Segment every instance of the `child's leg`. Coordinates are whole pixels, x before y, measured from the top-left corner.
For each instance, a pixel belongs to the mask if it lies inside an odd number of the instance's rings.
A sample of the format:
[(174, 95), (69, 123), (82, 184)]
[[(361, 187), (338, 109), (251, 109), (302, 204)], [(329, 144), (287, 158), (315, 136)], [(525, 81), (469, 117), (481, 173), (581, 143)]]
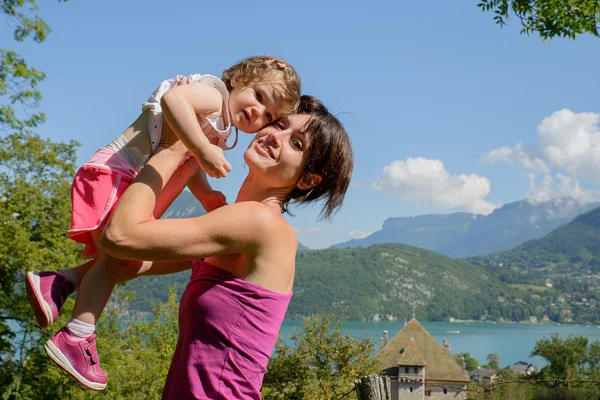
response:
[[(96, 261), (83, 277), (76, 300), (72, 316), (68, 323), (51, 338), (44, 346), (47, 354), (56, 364), (70, 374), (84, 386), (94, 390), (101, 390), (105, 388), (108, 378), (106, 374), (101, 367), (96, 342), (95, 325), (113, 290), (120, 277), (127, 267), (129, 261), (116, 259), (99, 250)], [(92, 236), (97, 244), (100, 236), (100, 230), (93, 232)]]
[[(70, 273), (65, 271), (72, 271), (76, 274), (78, 282), (81, 282), (87, 273), (96, 262), (98, 260), (95, 258), (87, 262), (76, 267), (65, 270), (58, 271), (61, 273), (65, 274), (69, 274)], [(77, 287), (79, 286), (78, 284)]]
[(26, 289), (28, 300), (31, 306), (38, 324), (43, 328), (49, 328), (58, 317), (61, 308), (69, 295), (78, 289), (80, 280), (97, 260), (91, 260), (86, 263), (74, 268), (64, 269), (58, 272), (39, 272), (31, 271), (26, 273)]
[[(80, 285), (79, 292), (76, 298), (75, 304), (72, 315), (72, 320), (74, 319), (87, 324), (95, 325), (101, 314), (114, 288), (130, 263), (128, 260), (122, 260), (114, 258), (103, 252), (98, 248), (98, 252), (96, 262), (84, 275)], [(97, 245), (101, 234), (99, 230), (93, 232), (92, 236)], [(92, 334), (93, 330), (86, 337)]]

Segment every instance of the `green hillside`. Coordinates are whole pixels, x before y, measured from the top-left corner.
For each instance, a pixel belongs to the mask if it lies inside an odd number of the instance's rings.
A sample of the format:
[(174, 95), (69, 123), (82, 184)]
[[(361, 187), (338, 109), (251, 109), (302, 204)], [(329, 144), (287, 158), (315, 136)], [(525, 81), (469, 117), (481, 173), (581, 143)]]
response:
[(600, 320), (600, 314), (597, 309), (600, 299), (600, 207), (579, 216), (572, 222), (562, 226), (540, 239), (529, 241), (509, 251), (500, 252), (485, 256), (472, 257), (467, 260), (474, 264), (483, 266), (492, 274), (515, 290), (526, 290), (531, 293), (535, 291), (545, 310), (545, 314), (550, 315), (552, 320), (566, 322), (584, 322), (597, 324)]
[(384, 244), (362, 249), (332, 249), (302, 252), (298, 254), (294, 296), (287, 315), (292, 318), (301, 317), (313, 313), (340, 313), (347, 319), (362, 320), (393, 318), (402, 320), (410, 317), (414, 305), (422, 319), (437, 320), (450, 318), (479, 318), (497, 295), (500, 289), (500, 283), (489, 276), (485, 269), (423, 249), (399, 244)]
[(583, 273), (592, 274), (600, 274), (600, 207), (579, 216), (573, 221), (558, 228), (542, 238), (526, 242), (512, 250), (500, 252), (485, 256), (470, 257), (469, 262), (481, 265), (494, 265), (506, 267), (513, 267), (520, 270), (526, 270), (531, 272), (542, 271), (548, 274), (558, 273), (572, 275), (579, 275)]

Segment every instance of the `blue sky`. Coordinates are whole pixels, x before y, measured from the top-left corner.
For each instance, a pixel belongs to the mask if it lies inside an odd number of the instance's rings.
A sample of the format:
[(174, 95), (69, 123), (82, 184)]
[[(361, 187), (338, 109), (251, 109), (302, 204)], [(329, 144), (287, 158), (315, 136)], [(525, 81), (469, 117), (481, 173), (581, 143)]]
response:
[[(80, 165), (99, 148), (107, 144), (137, 117), (142, 103), (161, 81), (177, 74), (206, 73), (217, 75), (240, 59), (255, 54), (269, 54), (289, 60), (301, 74), (304, 92), (319, 97), (343, 122), (351, 135), (356, 161), (353, 182), (344, 206), (332, 222), (317, 222), (318, 208), (299, 208), (289, 220), (298, 231), (300, 241), (312, 248), (320, 248), (377, 230), (387, 217), (462, 211), (489, 213), (496, 206), (526, 198), (539, 201), (571, 193), (582, 201), (596, 200), (600, 175), (599, 85), (600, 40), (585, 35), (574, 41), (557, 39), (545, 44), (536, 36), (521, 36), (516, 19), (502, 30), (474, 2), (404, 2), (380, 1), (339, 3), (322, 1), (282, 2), (114, 1), (61, 2), (51, 1), (40, 4), (41, 14), (54, 31), (43, 44), (10, 44), (48, 77), (40, 86), (44, 97), (41, 106), (49, 120), (37, 132), (54, 140), (76, 139), (81, 142), (77, 160)], [(252, 137), (244, 135), (237, 149), (226, 153), (234, 169), (227, 179), (213, 182), (232, 201), (246, 173), (241, 153)], [(0, 29), (0, 38), (8, 43), (10, 32), (4, 24)]]

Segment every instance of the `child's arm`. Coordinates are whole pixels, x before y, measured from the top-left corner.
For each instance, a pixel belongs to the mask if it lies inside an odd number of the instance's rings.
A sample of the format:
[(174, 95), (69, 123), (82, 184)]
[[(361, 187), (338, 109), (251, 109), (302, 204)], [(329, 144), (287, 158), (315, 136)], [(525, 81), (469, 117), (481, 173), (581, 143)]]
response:
[(225, 158), (222, 149), (210, 143), (199, 125), (196, 114), (211, 115), (221, 112), (223, 99), (217, 90), (203, 83), (193, 83), (178, 86), (166, 91), (161, 100), (161, 106), (165, 120), (188, 149), (196, 158), (201, 166), (209, 176), (216, 178), (225, 177), (232, 167)]
[(206, 173), (200, 168), (187, 182), (187, 186), (195, 197), (200, 201), (204, 209), (208, 212), (210, 212), (218, 208), (227, 204), (226, 199), (223, 193), (212, 189), (206, 177)]

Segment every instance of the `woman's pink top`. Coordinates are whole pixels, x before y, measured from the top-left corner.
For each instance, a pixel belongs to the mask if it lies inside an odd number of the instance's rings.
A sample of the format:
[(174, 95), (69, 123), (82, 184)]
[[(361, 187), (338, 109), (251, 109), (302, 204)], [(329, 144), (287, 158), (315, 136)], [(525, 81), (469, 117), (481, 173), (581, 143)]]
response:
[(274, 348), (292, 293), (284, 294), (271, 291), (238, 278), (226, 271), (203, 261), (196, 260), (193, 265), (191, 279), (182, 296), (179, 311), (179, 337), (162, 395), (162, 399), (260, 399), (260, 389), (269, 358)]

